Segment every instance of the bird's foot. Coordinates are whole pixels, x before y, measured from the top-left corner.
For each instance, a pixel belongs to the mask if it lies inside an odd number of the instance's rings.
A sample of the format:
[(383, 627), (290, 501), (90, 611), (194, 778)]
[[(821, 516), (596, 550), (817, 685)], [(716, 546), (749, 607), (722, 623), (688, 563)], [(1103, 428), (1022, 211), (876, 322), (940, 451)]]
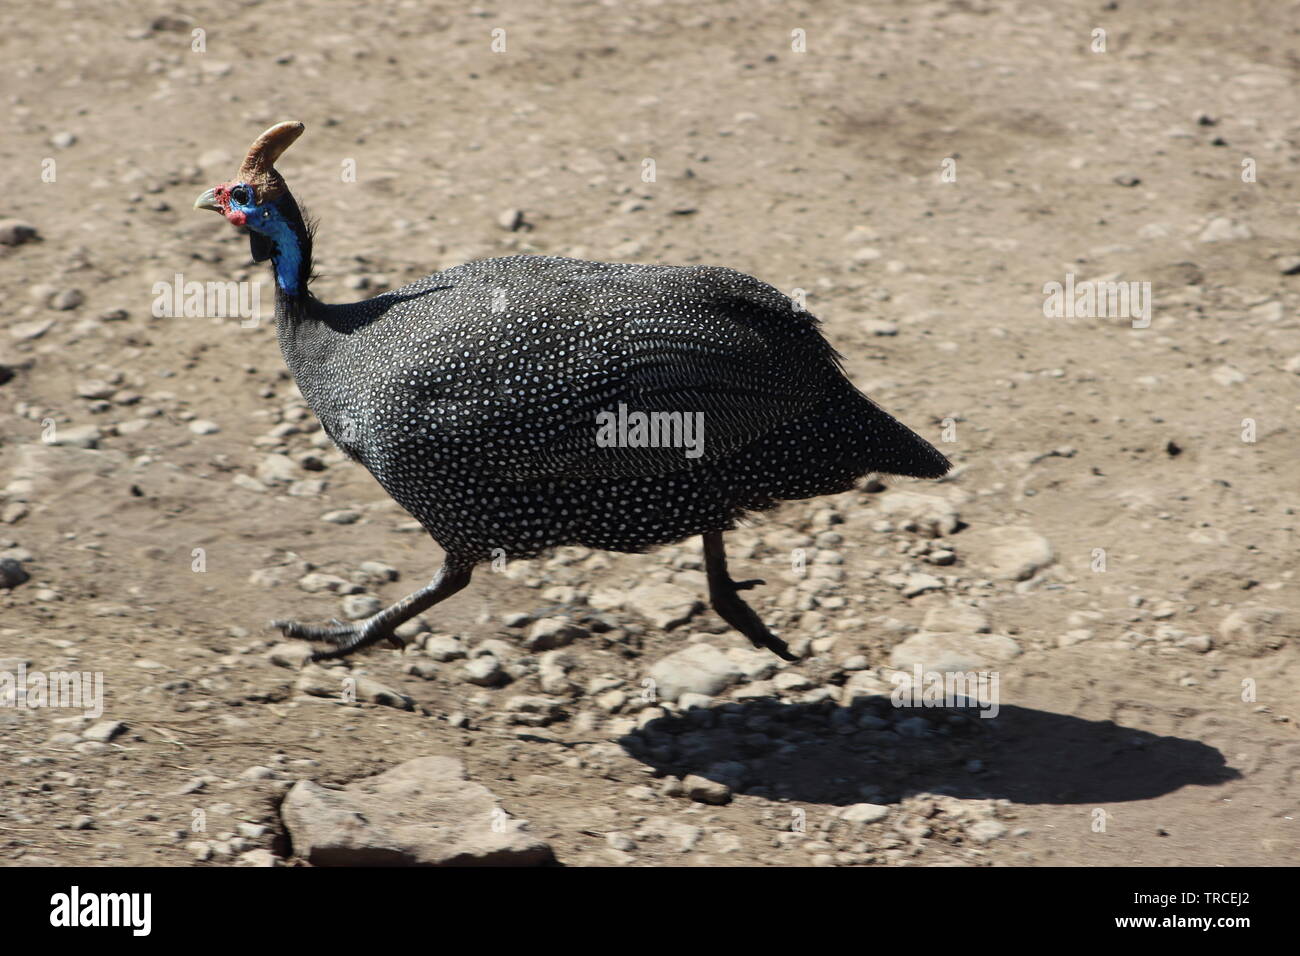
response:
[(800, 659), (791, 652), (786, 642), (771, 633), (753, 610), (737, 593), (765, 583), (761, 580), (732, 581), (728, 576), (719, 580), (716, 576), (710, 580), (710, 595), (713, 606), (721, 617), (748, 638), (755, 647), (768, 649), (784, 660), (793, 662)]
[(306, 661), (311, 662), (342, 657), (382, 640), (388, 640), (391, 645), (399, 649), (404, 647), (405, 643), (388, 629), (378, 623), (374, 617), (365, 620), (349, 623), (333, 620), (327, 625), (313, 625), (290, 620), (276, 620), (270, 625), (280, 630), (286, 637), (303, 640), (324, 642), (335, 646), (313, 652)]

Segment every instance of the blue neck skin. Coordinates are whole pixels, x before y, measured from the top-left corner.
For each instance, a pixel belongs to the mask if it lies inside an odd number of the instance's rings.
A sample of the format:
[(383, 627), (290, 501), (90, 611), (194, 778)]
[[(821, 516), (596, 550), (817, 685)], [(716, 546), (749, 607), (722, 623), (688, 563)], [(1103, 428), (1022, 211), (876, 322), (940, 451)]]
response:
[(304, 251), (302, 237), (282, 211), (277, 200), (270, 200), (260, 205), (238, 203), (232, 197), (229, 202), (230, 208), (244, 213), (246, 227), (274, 243), (274, 252), (271, 257), (278, 288), (287, 295), (296, 296), (303, 293)]
[(276, 253), (271, 257), (277, 283), (280, 289), (288, 295), (299, 295), (301, 290), (302, 251), (299, 238), (289, 223), (280, 216), (277, 210), (272, 209), (270, 217), (265, 218), (258, 224), (260, 232), (275, 243)]

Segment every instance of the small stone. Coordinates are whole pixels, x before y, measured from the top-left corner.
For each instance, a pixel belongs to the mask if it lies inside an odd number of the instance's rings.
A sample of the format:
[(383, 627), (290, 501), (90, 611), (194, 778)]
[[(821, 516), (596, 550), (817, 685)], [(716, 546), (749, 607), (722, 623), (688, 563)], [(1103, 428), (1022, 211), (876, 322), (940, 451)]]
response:
[(54, 319), (42, 319), (26, 322), (14, 323), (9, 329), (11, 336), (18, 341), (27, 341), (39, 339), (49, 331), (54, 325)]
[(190, 432), (197, 435), (205, 435), (216, 434), (222, 430), (219, 425), (209, 420), (198, 419), (190, 423), (188, 427)]
[(869, 824), (878, 822), (886, 818), (890, 812), (888, 806), (870, 803), (860, 803), (848, 806), (839, 811), (839, 817), (847, 822), (859, 824)]
[(998, 821), (991, 819), (985, 819), (977, 822), (967, 828), (966, 833), (971, 839), (980, 844), (988, 843), (1005, 835), (1008, 827)]
[(9, 557), (0, 558), (0, 589), (11, 589), (20, 585), (29, 580), (30, 577), (17, 559)]
[(682, 779), (682, 786), (687, 797), (696, 802), (714, 805), (724, 805), (731, 802), (732, 796), (732, 789), (724, 783), (695, 775), (689, 775)]
[(423, 647), (424, 653), (436, 661), (446, 662), (467, 658), (467, 651), (459, 638), (451, 635), (435, 635), (425, 640)]
[(1218, 366), (1211, 371), (1211, 378), (1217, 384), (1224, 387), (1229, 387), (1244, 383), (1247, 379), (1246, 375), (1234, 367), (1226, 364)]
[(74, 426), (56, 426), (46, 443), (50, 445), (88, 449), (96, 448), (102, 436), (101, 430), (96, 425), (76, 425)]
[(508, 682), (509, 678), (503, 669), (500, 661), (494, 655), (484, 655), (473, 659), (466, 664), (463, 670), (464, 679), (472, 684), (487, 687), (493, 687)]
[(710, 644), (698, 643), (671, 654), (652, 665), (648, 674), (654, 682), (654, 692), (660, 699), (676, 702), (685, 692), (714, 696), (738, 681), (743, 671), (731, 657)]
[(127, 729), (126, 724), (120, 721), (107, 720), (96, 723), (82, 732), (82, 739), (103, 743), (108, 743)]
[(341, 604), (343, 616), (349, 620), (361, 620), (372, 616), (385, 608), (383, 602), (373, 595), (353, 594), (343, 598)]
[(357, 511), (346, 509), (327, 512), (321, 515), (321, 520), (325, 522), (341, 525), (347, 525), (355, 523), (362, 517), (361, 513)]
[(1242, 223), (1223, 217), (1217, 217), (1210, 220), (1198, 237), (1201, 242), (1217, 242), (1252, 238), (1253, 234), (1249, 227)]
[(525, 648), (534, 652), (567, 646), (577, 639), (588, 636), (587, 630), (562, 618), (542, 618), (533, 623), (524, 642)]
[(932, 590), (941, 590), (944, 586), (943, 581), (932, 575), (921, 573), (915, 573), (908, 576), (904, 582), (902, 592), (904, 597), (913, 597)]
[(78, 289), (64, 289), (55, 293), (49, 301), (49, 306), (56, 311), (68, 311), (79, 307), (84, 301), (84, 295)]
[(9, 218), (0, 220), (0, 245), (17, 246), (40, 238), (37, 229), (25, 221)]

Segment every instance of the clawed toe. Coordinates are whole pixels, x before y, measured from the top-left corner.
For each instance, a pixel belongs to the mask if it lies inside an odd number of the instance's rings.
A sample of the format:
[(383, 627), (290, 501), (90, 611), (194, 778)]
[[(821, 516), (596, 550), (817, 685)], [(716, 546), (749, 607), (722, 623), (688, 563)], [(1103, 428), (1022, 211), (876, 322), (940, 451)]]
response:
[(732, 583), (733, 589), (737, 591), (748, 590), (752, 589), (758, 586), (762, 586), (766, 585), (766, 581), (762, 579), (751, 579)]

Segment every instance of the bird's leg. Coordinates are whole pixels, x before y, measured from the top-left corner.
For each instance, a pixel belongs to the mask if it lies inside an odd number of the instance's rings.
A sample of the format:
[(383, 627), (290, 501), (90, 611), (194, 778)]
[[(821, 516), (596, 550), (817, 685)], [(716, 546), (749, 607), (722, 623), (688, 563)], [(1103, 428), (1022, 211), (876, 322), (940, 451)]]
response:
[(306, 625), (294, 621), (282, 620), (273, 622), (272, 626), (280, 629), (287, 637), (333, 643), (334, 647), (312, 653), (309, 661), (342, 657), (385, 638), (401, 647), (401, 641), (393, 636), (395, 628), (464, 588), (470, 581), (473, 566), (454, 566), (444, 563), (429, 585), (411, 594), (367, 619), (349, 624), (336, 621), (328, 626)]
[(710, 532), (703, 535), (703, 551), (711, 603), (721, 618), (745, 636), (757, 647), (767, 648), (786, 661), (799, 660), (790, 651), (787, 644), (768, 630), (751, 607), (742, 600), (737, 592), (765, 582), (758, 580), (734, 582), (728, 574), (722, 532)]

